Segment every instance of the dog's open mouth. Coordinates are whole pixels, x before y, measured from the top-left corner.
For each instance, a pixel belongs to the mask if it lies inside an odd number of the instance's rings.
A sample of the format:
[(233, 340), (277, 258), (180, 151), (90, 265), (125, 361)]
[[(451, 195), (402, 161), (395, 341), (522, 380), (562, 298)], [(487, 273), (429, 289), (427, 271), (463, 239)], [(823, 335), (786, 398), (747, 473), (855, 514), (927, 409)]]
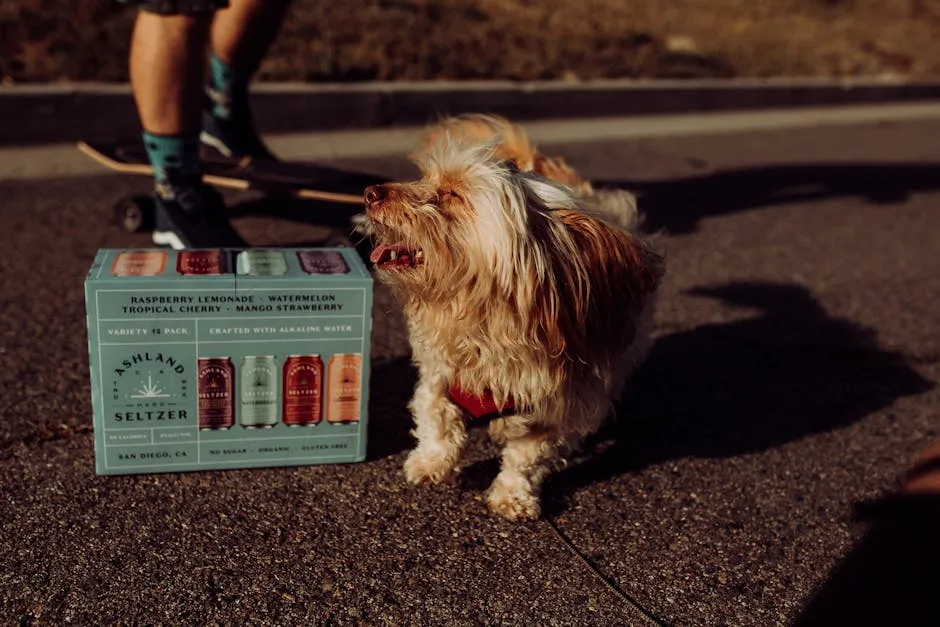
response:
[(424, 255), (423, 251), (419, 249), (415, 250), (407, 247), (402, 243), (396, 243), (391, 245), (381, 244), (377, 245), (371, 252), (370, 259), (375, 266), (385, 269), (412, 269), (424, 263)]

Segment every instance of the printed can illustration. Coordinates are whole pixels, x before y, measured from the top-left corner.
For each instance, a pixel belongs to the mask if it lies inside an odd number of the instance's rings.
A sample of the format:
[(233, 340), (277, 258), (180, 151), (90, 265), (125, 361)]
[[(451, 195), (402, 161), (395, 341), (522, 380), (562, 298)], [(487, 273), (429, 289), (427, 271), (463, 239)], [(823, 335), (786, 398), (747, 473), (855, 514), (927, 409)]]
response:
[(236, 272), (240, 275), (263, 276), (279, 276), (287, 273), (287, 264), (284, 254), (278, 251), (256, 250), (247, 250), (239, 253), (236, 260)]
[(184, 275), (217, 275), (226, 273), (228, 269), (228, 253), (221, 250), (184, 250), (178, 252), (177, 261), (177, 271)]
[(116, 276), (154, 276), (163, 273), (168, 255), (165, 251), (142, 250), (144, 251), (126, 251), (117, 254), (112, 265), (112, 274)]
[(283, 367), (283, 423), (289, 426), (317, 425), (322, 419), (323, 362), (319, 355), (291, 355), (286, 360)]
[(329, 359), (327, 378), (326, 405), (327, 405), (326, 420), (331, 423), (339, 423), (358, 422), (360, 418), (361, 394), (361, 374), (362, 355), (358, 353), (346, 353), (344, 354), (335, 354)]
[(301, 268), (308, 274), (346, 274), (350, 272), (349, 266), (341, 253), (337, 251), (309, 250), (304, 250), (297, 253)]
[(198, 358), (197, 378), (198, 382), (198, 418), (199, 428), (203, 430), (228, 430), (234, 425), (234, 400), (235, 395), (234, 372), (234, 366), (231, 359), (227, 357)]
[(260, 356), (245, 356), (240, 360), (239, 392), (239, 424), (246, 429), (271, 428), (277, 423), (279, 410), (278, 397), (278, 371), (274, 355), (264, 355)]

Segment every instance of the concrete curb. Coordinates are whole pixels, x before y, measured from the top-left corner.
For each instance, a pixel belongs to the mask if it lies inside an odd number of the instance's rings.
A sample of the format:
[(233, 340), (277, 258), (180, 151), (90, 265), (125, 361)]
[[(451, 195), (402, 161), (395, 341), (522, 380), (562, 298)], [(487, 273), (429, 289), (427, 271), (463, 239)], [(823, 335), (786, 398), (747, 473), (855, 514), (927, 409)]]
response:
[[(940, 100), (940, 80), (918, 81), (885, 78), (857, 80), (813, 80), (651, 81), (614, 80), (583, 83), (551, 82), (457, 82), (326, 84), (259, 84), (252, 94), (260, 132), (273, 133), (325, 130), (366, 129), (422, 125), (441, 115), (473, 111), (502, 114), (517, 121), (784, 108)], [(0, 119), (13, 123), (0, 124), (0, 145), (45, 143), (135, 136), (140, 128), (128, 85), (79, 84), (67, 85), (0, 87)]]

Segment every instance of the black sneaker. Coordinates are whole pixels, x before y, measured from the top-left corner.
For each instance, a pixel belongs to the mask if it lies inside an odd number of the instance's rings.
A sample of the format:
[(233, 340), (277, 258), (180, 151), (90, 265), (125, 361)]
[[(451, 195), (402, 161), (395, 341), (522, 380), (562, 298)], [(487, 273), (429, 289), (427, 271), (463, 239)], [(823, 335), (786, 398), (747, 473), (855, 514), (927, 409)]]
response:
[(155, 195), (156, 209), (156, 221), (152, 237), (155, 244), (179, 250), (190, 248), (234, 248), (245, 247), (245, 242), (231, 225), (225, 215), (224, 201), (217, 191), (202, 183), (192, 186), (159, 190)]
[(278, 159), (266, 146), (258, 135), (247, 103), (235, 103), (231, 105), (232, 115), (231, 119), (224, 119), (213, 115), (211, 99), (218, 96), (210, 96), (210, 100), (203, 112), (203, 127), (200, 139), (204, 147), (228, 160), (242, 162), (247, 158), (253, 161), (270, 162), (277, 163)]

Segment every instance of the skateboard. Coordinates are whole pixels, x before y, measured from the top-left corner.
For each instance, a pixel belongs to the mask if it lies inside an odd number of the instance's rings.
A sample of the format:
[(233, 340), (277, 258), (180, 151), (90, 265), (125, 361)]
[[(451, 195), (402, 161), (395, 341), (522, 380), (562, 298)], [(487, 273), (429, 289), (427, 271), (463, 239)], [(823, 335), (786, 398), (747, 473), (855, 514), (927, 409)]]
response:
[[(219, 156), (202, 155), (203, 181), (211, 186), (239, 190), (258, 190), (267, 196), (277, 196), (344, 205), (363, 205), (362, 190), (375, 181), (369, 176), (325, 167), (292, 163), (252, 162), (249, 157), (238, 162)], [(152, 176), (152, 168), (149, 163), (144, 146), (138, 142), (82, 142), (77, 145), (80, 151), (98, 163), (120, 173)], [(114, 205), (114, 217), (117, 224), (126, 232), (139, 232), (153, 230), (156, 210), (152, 196), (139, 194), (122, 198)]]

